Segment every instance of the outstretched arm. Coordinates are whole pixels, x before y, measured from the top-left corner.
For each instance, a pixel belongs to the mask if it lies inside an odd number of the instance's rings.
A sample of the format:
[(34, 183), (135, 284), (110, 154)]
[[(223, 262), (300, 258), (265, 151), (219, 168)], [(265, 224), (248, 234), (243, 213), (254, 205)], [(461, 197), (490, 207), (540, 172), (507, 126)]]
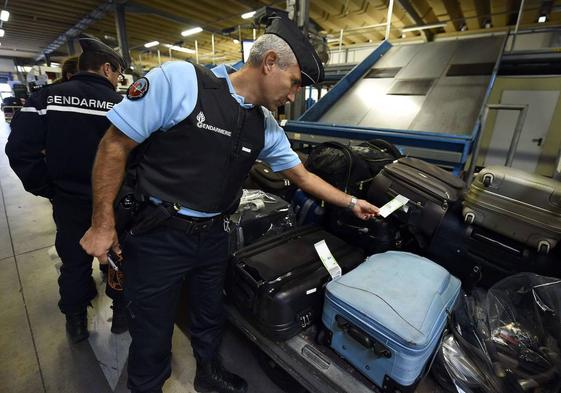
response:
[[(316, 175), (306, 170), (302, 164), (299, 164), (288, 170), (282, 171), (283, 175), (303, 190), (308, 193), (331, 204), (342, 207), (346, 207), (350, 205), (352, 196), (345, 193), (334, 187)], [(352, 208), (352, 212), (359, 218), (365, 220), (372, 218), (378, 214), (379, 208), (364, 200), (358, 199), (356, 205)]]

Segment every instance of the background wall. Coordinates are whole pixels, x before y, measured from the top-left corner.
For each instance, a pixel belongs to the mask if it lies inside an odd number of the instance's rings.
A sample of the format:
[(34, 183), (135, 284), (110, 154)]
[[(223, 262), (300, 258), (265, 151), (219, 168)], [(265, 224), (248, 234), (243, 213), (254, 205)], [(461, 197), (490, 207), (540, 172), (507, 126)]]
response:
[[(495, 84), (489, 99), (489, 104), (498, 104), (504, 91), (506, 90), (561, 91), (561, 76), (551, 76), (535, 77), (498, 77)], [(553, 115), (549, 129), (543, 143), (543, 149), (538, 162), (536, 173), (546, 176), (552, 176), (561, 145), (561, 100), (558, 100)], [(497, 117), (497, 111), (491, 111), (488, 118), (481, 141), (481, 148), (477, 166), (484, 166), (488, 148), (491, 142), (493, 131)]]

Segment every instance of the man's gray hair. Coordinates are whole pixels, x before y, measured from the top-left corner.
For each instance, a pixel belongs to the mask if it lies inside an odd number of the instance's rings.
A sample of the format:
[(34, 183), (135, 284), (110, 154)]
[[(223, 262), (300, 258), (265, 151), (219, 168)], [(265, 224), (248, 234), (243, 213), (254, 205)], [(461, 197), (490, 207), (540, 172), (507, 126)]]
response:
[(267, 51), (272, 50), (278, 55), (277, 65), (282, 69), (286, 69), (290, 65), (298, 64), (297, 60), (290, 46), (280, 37), (274, 34), (264, 34), (255, 41), (251, 49), (247, 62), (248, 65), (257, 66), (261, 64)]

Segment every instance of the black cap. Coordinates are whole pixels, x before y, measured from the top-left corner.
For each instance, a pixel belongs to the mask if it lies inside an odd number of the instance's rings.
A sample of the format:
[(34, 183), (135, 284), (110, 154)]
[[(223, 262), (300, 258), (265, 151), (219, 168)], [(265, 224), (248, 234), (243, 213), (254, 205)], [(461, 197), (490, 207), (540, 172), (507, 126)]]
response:
[(94, 37), (86, 34), (81, 34), (79, 38), (79, 43), (81, 47), (83, 52), (98, 52), (106, 54), (115, 59), (115, 65), (120, 65), (123, 69), (123, 70), (127, 68), (127, 65), (123, 57), (117, 52), (110, 47)]
[(306, 86), (318, 83), (322, 81), (324, 77), (324, 70), (320, 58), (311, 44), (294, 22), (290, 20), (287, 16), (279, 12), (280, 13), (273, 13), (268, 16), (265, 34), (274, 34), (278, 36), (288, 43), (294, 53), (300, 67), (301, 71), (302, 86)]

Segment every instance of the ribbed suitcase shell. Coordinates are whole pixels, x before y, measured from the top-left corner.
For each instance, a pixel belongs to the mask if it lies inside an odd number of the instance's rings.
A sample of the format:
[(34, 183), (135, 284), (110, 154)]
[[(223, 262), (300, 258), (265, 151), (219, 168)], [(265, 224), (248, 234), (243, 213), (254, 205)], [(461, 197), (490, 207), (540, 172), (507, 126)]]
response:
[(308, 226), (293, 229), (279, 235), (263, 239), (237, 252), (231, 262), (226, 285), (227, 296), (246, 317), (264, 334), (276, 341), (286, 340), (321, 318), (324, 286), (330, 277), (314, 247), (314, 243), (324, 240), (344, 272), (348, 271), (364, 261), (364, 254), (362, 250), (349, 244), (318, 227)]
[[(327, 287), (322, 320), (326, 327), (332, 332), (331, 347), (376, 384), (381, 387), (394, 385), (401, 389), (415, 385), (439, 343), (447, 318), (447, 314), (452, 308), (459, 294), (461, 282), (442, 267), (423, 257), (405, 252), (390, 251), (382, 254), (375, 254), (354, 270), (329, 283)], [(382, 345), (391, 353), (390, 357), (378, 356), (342, 330), (336, 320), (339, 316), (344, 318)]]
[(479, 173), (470, 186), (464, 201), (463, 213), (467, 222), (476, 224), (523, 243), (529, 246), (545, 252), (554, 247), (561, 238), (561, 182), (512, 168), (499, 166), (493, 166), (483, 169)]

